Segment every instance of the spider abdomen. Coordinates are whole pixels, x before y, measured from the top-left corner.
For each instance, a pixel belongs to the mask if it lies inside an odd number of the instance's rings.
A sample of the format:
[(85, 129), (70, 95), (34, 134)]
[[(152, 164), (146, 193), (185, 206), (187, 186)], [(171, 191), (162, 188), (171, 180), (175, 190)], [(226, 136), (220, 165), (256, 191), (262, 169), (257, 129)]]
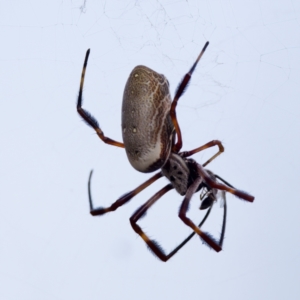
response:
[(123, 139), (128, 159), (132, 166), (137, 170), (141, 172), (152, 172), (162, 167), (168, 158), (171, 150), (174, 127), (169, 113), (171, 105), (171, 100), (168, 81), (164, 76), (144, 66), (137, 66), (132, 71), (127, 81), (124, 91), (122, 109), (122, 131)]

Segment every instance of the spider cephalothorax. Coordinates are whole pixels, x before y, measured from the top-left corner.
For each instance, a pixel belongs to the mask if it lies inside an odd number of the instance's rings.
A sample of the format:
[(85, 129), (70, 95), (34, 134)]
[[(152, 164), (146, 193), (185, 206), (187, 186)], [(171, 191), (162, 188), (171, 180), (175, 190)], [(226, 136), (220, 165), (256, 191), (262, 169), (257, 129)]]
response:
[[(166, 261), (188, 242), (194, 234), (198, 234), (203, 241), (217, 252), (221, 250), (224, 237), (226, 220), (226, 203), (224, 195), (224, 213), (222, 229), (219, 241), (215, 240), (209, 233), (203, 232), (200, 228), (208, 216), (214, 203), (217, 199), (218, 191), (229, 192), (249, 202), (253, 202), (254, 197), (233, 187), (219, 176), (204, 168), (208, 164), (225, 150), (220, 141), (214, 140), (202, 146), (190, 151), (180, 152), (182, 145), (182, 137), (176, 114), (177, 103), (186, 88), (191, 76), (208, 45), (208, 41), (190, 70), (184, 77), (178, 87), (173, 102), (170, 94), (168, 81), (165, 76), (158, 73), (145, 66), (138, 66), (133, 69), (126, 83), (123, 96), (122, 113), (122, 127), (123, 143), (115, 141), (105, 136), (96, 119), (88, 112), (82, 108), (82, 93), (86, 68), (90, 51), (87, 51), (83, 68), (77, 105), (77, 111), (88, 125), (94, 128), (96, 132), (103, 142), (125, 149), (130, 163), (135, 169), (141, 172), (151, 172), (161, 169), (160, 171), (135, 189), (121, 197), (110, 206), (106, 208), (93, 208), (90, 187), (92, 170), (90, 174), (88, 186), (89, 190), (90, 213), (94, 216), (101, 215), (115, 210), (121, 206), (158, 179), (164, 176), (171, 182), (153, 196), (132, 215), (130, 222), (135, 232), (139, 234), (149, 247), (162, 261)], [(178, 246), (167, 255), (157, 242), (149, 238), (139, 226), (137, 222), (158, 199), (173, 188), (181, 195), (185, 196), (179, 211), (179, 218), (194, 231)], [(202, 202), (199, 209), (208, 209), (207, 213), (197, 227), (186, 215), (191, 197), (200, 189)], [(188, 156), (217, 145), (220, 150), (207, 161), (201, 165)]]

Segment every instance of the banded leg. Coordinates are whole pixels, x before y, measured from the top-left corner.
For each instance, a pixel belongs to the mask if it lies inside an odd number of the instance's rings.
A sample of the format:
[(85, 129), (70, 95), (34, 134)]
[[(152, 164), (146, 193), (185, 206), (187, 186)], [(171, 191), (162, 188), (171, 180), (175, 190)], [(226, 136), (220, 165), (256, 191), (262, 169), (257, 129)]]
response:
[(143, 205), (130, 217), (130, 222), (132, 227), (135, 232), (141, 236), (141, 237), (157, 257), (159, 257), (162, 261), (166, 262), (167, 260), (167, 256), (162, 248), (155, 240), (151, 240), (143, 231), (140, 226), (136, 224), (139, 219), (143, 216), (150, 206), (151, 206), (161, 197), (166, 193), (172, 189), (174, 187), (170, 184), (168, 184), (153, 196)]
[(119, 147), (124, 148), (124, 144), (113, 140), (105, 136), (103, 132), (100, 128), (98, 122), (89, 112), (82, 108), (82, 95), (84, 82), (85, 74), (86, 69), (89, 55), (90, 53), (90, 49), (88, 49), (86, 53), (82, 72), (81, 77), (79, 93), (77, 103), (77, 110), (79, 114), (87, 124), (93, 128), (102, 141), (108, 144)]
[[(130, 221), (131, 225), (136, 233), (139, 234), (148, 246), (158, 258), (165, 262), (167, 261), (181, 249), (195, 234), (195, 232), (192, 233), (185, 239), (175, 248), (167, 255), (162, 248), (155, 240), (151, 240), (143, 231), (139, 225), (137, 225), (137, 222), (155, 202), (165, 194), (173, 188), (171, 184), (168, 184), (154, 195), (131, 216)], [(211, 206), (202, 220), (198, 226), (201, 227), (206, 220), (210, 213), (213, 206)]]
[[(223, 219), (221, 233), (218, 243), (220, 246), (221, 247), (222, 247), (225, 235), (226, 226), (227, 212), (226, 194), (224, 191), (224, 198)], [(189, 235), (185, 240), (172, 251), (171, 251), (167, 257), (168, 259), (172, 257), (173, 255), (177, 253), (177, 251), (185, 245), (196, 233), (195, 231)], [(212, 209), (213, 205), (211, 205), (206, 214), (202, 220), (199, 224), (198, 227), (201, 228), (201, 227), (204, 223), (209, 215)]]
[(176, 109), (177, 103), (179, 99), (183, 94), (191, 78), (192, 74), (194, 71), (198, 63), (206, 49), (209, 43), (210, 42), (206, 42), (203, 48), (195, 62), (192, 67), (189, 71), (184, 77), (180, 83), (176, 91), (174, 99), (173, 99), (170, 111), (170, 115), (176, 131), (177, 137), (177, 141), (172, 150), (173, 152), (178, 153), (182, 147), (182, 137), (180, 128), (177, 120), (176, 113)]
[(136, 195), (142, 191), (158, 179), (162, 177), (161, 171), (157, 173), (142, 184), (135, 189), (130, 192), (127, 193), (121, 197), (108, 207), (106, 208), (101, 207), (95, 208), (94, 209), (91, 194), (91, 179), (93, 171), (90, 172), (90, 173), (88, 185), (89, 203), (90, 207), (90, 214), (93, 216), (97, 216), (102, 215), (108, 212), (115, 211), (115, 210), (129, 201)]
[[(166, 261), (172, 257), (174, 255), (195, 235), (195, 232), (192, 232), (187, 238), (168, 254), (166, 257), (167, 258)], [(198, 226), (200, 229), (202, 225), (203, 225), (210, 213), (212, 208), (212, 205), (208, 210), (201, 222), (200, 222)], [(223, 242), (223, 237), (222, 240)]]
[(224, 147), (220, 141), (218, 140), (213, 140), (209, 142), (202, 146), (197, 148), (190, 151), (186, 151), (179, 153), (181, 157), (188, 157), (192, 155), (201, 151), (217, 145), (219, 149), (219, 151), (203, 164), (201, 165), (204, 167), (210, 163), (212, 161), (218, 156), (225, 151)]
[[(189, 203), (193, 195), (203, 180), (200, 176), (199, 176), (190, 186), (187, 191), (186, 195), (181, 205), (179, 212), (179, 218), (187, 225), (193, 229), (208, 246), (212, 248), (217, 252), (221, 251), (222, 250), (220, 242), (218, 242), (208, 233), (204, 232), (191, 221), (186, 215), (189, 205)], [(225, 230), (226, 214), (226, 210), (224, 210), (225, 216), (224, 218), (223, 216), (223, 222), (221, 238), (220, 239), (220, 240), (222, 244), (224, 236)], [(224, 228), (224, 233), (223, 231)]]
[[(234, 188), (232, 186), (228, 186), (223, 184), (219, 182), (215, 179), (199, 164), (197, 164), (197, 170), (199, 174), (206, 184), (212, 188), (225, 191), (230, 193), (234, 195), (247, 201), (252, 202), (254, 201), (254, 197), (245, 192), (242, 191)], [(219, 179), (225, 181), (218, 176)]]

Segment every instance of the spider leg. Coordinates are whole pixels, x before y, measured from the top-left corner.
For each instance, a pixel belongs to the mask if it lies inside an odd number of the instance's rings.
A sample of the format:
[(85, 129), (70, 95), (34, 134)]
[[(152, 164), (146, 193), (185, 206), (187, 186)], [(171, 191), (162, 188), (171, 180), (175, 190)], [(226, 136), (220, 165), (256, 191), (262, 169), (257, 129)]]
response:
[[(170, 184), (168, 184), (154, 195), (131, 216), (130, 221), (131, 225), (136, 233), (139, 234), (148, 246), (158, 258), (165, 262), (167, 261), (181, 249), (195, 234), (195, 232), (192, 233), (185, 239), (175, 248), (167, 255), (160, 245), (154, 240), (149, 238), (144, 232), (138, 224), (137, 226), (137, 222), (155, 202), (174, 187)], [(210, 213), (213, 206), (211, 206), (202, 220), (198, 226), (201, 227), (206, 220)]]
[(223, 217), (223, 221), (221, 233), (220, 238), (218, 244), (222, 247), (225, 235), (226, 226), (227, 212), (226, 194), (224, 191), (223, 197), (224, 195), (223, 201), (224, 199), (224, 204), (223, 211), (224, 209)]
[[(225, 191), (235, 195), (236, 196), (250, 202), (252, 202), (254, 201), (254, 197), (240, 190), (236, 189), (230, 185), (228, 186), (223, 184), (219, 182), (215, 179), (199, 164), (197, 164), (197, 169), (199, 174), (203, 179), (207, 185), (208, 185), (212, 188), (216, 188), (216, 189)], [(223, 180), (218, 176), (219, 179)]]
[(86, 53), (82, 72), (81, 77), (79, 93), (77, 103), (77, 110), (79, 114), (87, 124), (93, 128), (102, 141), (108, 144), (119, 147), (124, 148), (124, 144), (113, 140), (105, 136), (103, 132), (100, 128), (98, 122), (89, 112), (82, 108), (82, 96), (84, 81), (85, 75), (88, 59), (90, 53), (90, 49), (88, 49)]
[(176, 109), (177, 103), (179, 99), (183, 94), (191, 78), (192, 74), (194, 71), (198, 63), (206, 49), (209, 43), (210, 42), (206, 42), (203, 48), (195, 62), (192, 67), (189, 71), (184, 77), (180, 83), (176, 91), (175, 96), (171, 105), (170, 114), (173, 123), (176, 131), (177, 137), (177, 141), (172, 150), (173, 152), (178, 153), (182, 147), (182, 137), (180, 128), (177, 120), (176, 113)]
[[(174, 255), (190, 240), (196, 233), (194, 232), (192, 232), (185, 240), (174, 249), (167, 255), (167, 260), (171, 258)], [(198, 226), (200, 229), (202, 225), (203, 225), (210, 213), (211, 212), (212, 206), (208, 209), (208, 210), (201, 222), (200, 222)], [(219, 238), (222, 239), (222, 243), (223, 242), (223, 238)], [(224, 238), (224, 233), (223, 236)]]
[(130, 221), (131, 225), (135, 232), (141, 236), (141, 237), (152, 251), (158, 257), (163, 261), (166, 262), (167, 260), (167, 256), (164, 251), (161, 247), (155, 240), (151, 240), (143, 231), (139, 225), (137, 225), (137, 222), (156, 201), (173, 188), (172, 184), (168, 184), (153, 196), (144, 204), (130, 217)]
[(214, 176), (230, 187), (234, 188), (231, 184), (224, 180), (223, 178), (216, 174), (214, 174)]
[(135, 189), (130, 192), (127, 193), (121, 197), (108, 207), (106, 208), (101, 207), (95, 208), (93, 207), (93, 203), (91, 195), (91, 179), (93, 171), (90, 172), (90, 173), (88, 185), (89, 203), (90, 207), (90, 214), (93, 216), (97, 216), (102, 215), (108, 212), (115, 211), (115, 210), (129, 201), (136, 195), (146, 188), (158, 179), (162, 177), (161, 171), (157, 173), (142, 184)]
[(185, 158), (190, 156), (201, 151), (217, 145), (219, 149), (219, 151), (203, 164), (201, 165), (204, 167), (207, 165), (223, 152), (225, 151), (224, 147), (220, 141), (218, 140), (213, 140), (200, 147), (197, 148), (189, 151), (185, 151), (180, 153), (180, 156)]
[(200, 228), (195, 225), (186, 215), (189, 205), (189, 203), (193, 195), (203, 180), (201, 176), (199, 176), (190, 186), (188, 189), (179, 211), (179, 218), (187, 225), (193, 229), (195, 233), (197, 233), (200, 237), (208, 246), (212, 248), (217, 252), (222, 251), (221, 244), (222, 246), (225, 231), (226, 215), (226, 210), (224, 210), (224, 213), (222, 231), (220, 241), (218, 242), (208, 233), (203, 232)]

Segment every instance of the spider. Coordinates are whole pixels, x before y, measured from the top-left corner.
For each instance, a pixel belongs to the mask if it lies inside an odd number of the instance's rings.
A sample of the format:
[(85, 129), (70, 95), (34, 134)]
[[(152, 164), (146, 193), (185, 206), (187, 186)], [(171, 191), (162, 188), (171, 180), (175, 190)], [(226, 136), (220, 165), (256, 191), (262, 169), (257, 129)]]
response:
[[(192, 238), (194, 234), (198, 234), (204, 243), (218, 252), (221, 250), (225, 232), (226, 216), (226, 206), (225, 191), (250, 202), (254, 202), (254, 197), (242, 191), (235, 188), (219, 176), (204, 168), (213, 160), (223, 152), (224, 148), (221, 142), (217, 140), (213, 140), (198, 148), (188, 151), (180, 151), (182, 147), (182, 137), (176, 114), (176, 108), (178, 100), (183, 94), (200, 59), (210, 42), (206, 42), (198, 57), (189, 71), (182, 79), (176, 91), (175, 96), (172, 102), (169, 90), (169, 83), (165, 76), (156, 72), (145, 66), (138, 66), (133, 69), (126, 83), (123, 96), (122, 113), (122, 127), (123, 143), (111, 139), (105, 136), (97, 121), (89, 112), (82, 108), (82, 95), (85, 75), (90, 49), (87, 50), (83, 67), (77, 104), (77, 111), (86, 123), (94, 129), (99, 137), (104, 143), (125, 149), (129, 162), (136, 170), (146, 173), (155, 171), (160, 169), (160, 171), (136, 188), (118, 199), (108, 207), (94, 208), (91, 193), (91, 184), (92, 170), (90, 174), (88, 184), (90, 212), (92, 216), (98, 216), (115, 210), (132, 199), (136, 195), (160, 178), (165, 176), (170, 182), (153, 196), (130, 217), (130, 222), (133, 229), (139, 235), (158, 258), (165, 262), (175, 254)], [(193, 233), (188, 236), (183, 242), (167, 255), (162, 248), (155, 240), (149, 238), (137, 223), (138, 221), (155, 202), (173, 188), (184, 198), (179, 211), (179, 217), (185, 224), (193, 229)], [(224, 191), (224, 209), (222, 231), (218, 242), (208, 233), (204, 232), (200, 228), (207, 218), (217, 197), (218, 191)], [(192, 195), (201, 190), (202, 192), (200, 210), (209, 208), (203, 219), (197, 227), (186, 215)], [(202, 165), (188, 157), (214, 146), (218, 146), (218, 152)]]

